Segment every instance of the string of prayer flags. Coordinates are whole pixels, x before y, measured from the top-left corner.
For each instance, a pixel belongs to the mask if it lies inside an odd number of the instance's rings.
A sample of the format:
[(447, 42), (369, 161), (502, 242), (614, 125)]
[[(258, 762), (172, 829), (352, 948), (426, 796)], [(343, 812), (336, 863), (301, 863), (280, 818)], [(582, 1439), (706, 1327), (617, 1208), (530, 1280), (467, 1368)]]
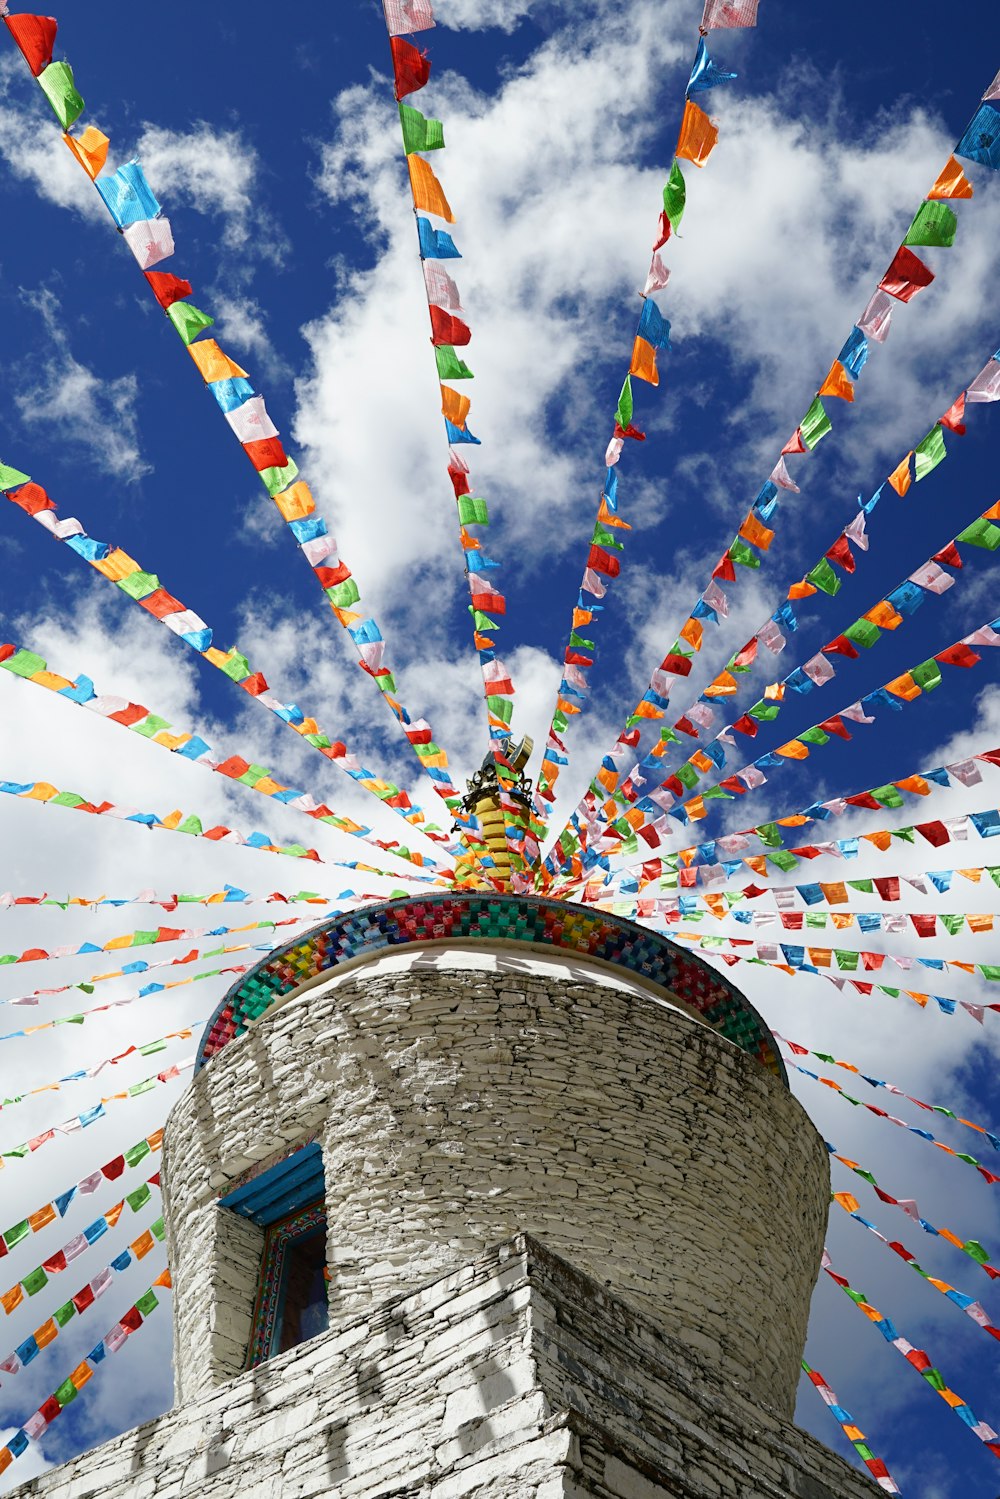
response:
[[(275, 430), (268, 437), (240, 441), (318, 581), (337, 620), (359, 649), (358, 666), (375, 682), (404, 735), (413, 719), (398, 698), (394, 675), (384, 660), (385, 642), (375, 618), (364, 618), (350, 607), (361, 599), (356, 581), (322, 519), (315, 516), (315, 504), (293, 458), (287, 456)], [(129, 238), (129, 246), (144, 272), (173, 252), (173, 236), (139, 162), (130, 161), (105, 178), (99, 175), (106, 159), (107, 141), (95, 154), (93, 137), (87, 130), (78, 142), (66, 139), (73, 154), (88, 175), (118, 229)], [(225, 391), (213, 392), (225, 414), (248, 399), (261, 401), (249, 385), (247, 372), (223, 352), (215, 340), (199, 338), (214, 320), (185, 299), (192, 289), (185, 281), (186, 291), (161, 304), (209, 388), (221, 383)], [(50, 63), (36, 76), (66, 133), (84, 109), (68, 63)], [(452, 813), (459, 810), (460, 799), (448, 773), (446, 752), (439, 750), (432, 772), (420, 755), (417, 760)], [(392, 23), (409, 23), (419, 30), (434, 23), (428, 0), (394, 0)], [(30, 50), (24, 54), (31, 68), (39, 59), (37, 28), (21, 25)], [(408, 48), (417, 60), (410, 70), (420, 72), (421, 55), (398, 36), (391, 37), (394, 61)], [(237, 399), (234, 382), (243, 382)], [(54, 40), (55, 22), (49, 27)], [(17, 27), (12, 32), (19, 45)]]
[[(103, 1058), (86, 1068), (78, 1069), (55, 1080), (30, 1089), (23, 1093), (0, 1099), (0, 1112), (6, 1110), (42, 1093), (60, 1090), (67, 1083), (81, 1081), (97, 1076), (107, 1067), (114, 1066), (133, 1056), (150, 1056), (165, 1050), (172, 1040), (190, 1040), (193, 1034), (192, 1028), (188, 1027), (140, 1045), (130, 1044), (125, 1050), (110, 1057)], [(197, 1025), (205, 1025), (203, 1020)]]
[(265, 676), (254, 668), (237, 645), (224, 652), (213, 645), (213, 631), (200, 617), (163, 588), (157, 575), (146, 571), (124, 551), (89, 536), (75, 517), (59, 521), (55, 506), (44, 490), (19, 471), (0, 463), (0, 489), (15, 504), (79, 556), (215, 668), (223, 673), (338, 768), (435, 842), (451, 843), (435, 824), (427, 824), (425, 814), (399, 787), (376, 776), (360, 762), (343, 741), (330, 735), (295, 703), (284, 704), (270, 692)]
[(47, 1400), (0, 1449), (0, 1475), (28, 1449), (30, 1442), (41, 1437), (49, 1426), (76, 1397), (93, 1376), (106, 1357), (119, 1351), (129, 1337), (138, 1330), (160, 1303), (153, 1287), (170, 1289), (172, 1283), (169, 1269), (165, 1269), (97, 1345)]
[[(993, 912), (918, 912), (896, 913), (881, 911), (854, 912), (802, 910), (756, 911), (731, 909), (743, 897), (741, 892), (724, 891), (717, 894), (704, 896), (675, 895), (670, 900), (656, 900), (650, 913), (666, 921), (702, 921), (706, 916), (721, 921), (728, 917), (757, 931), (778, 925), (786, 931), (825, 930), (830, 927), (838, 931), (856, 929), (863, 934), (874, 932), (899, 933), (913, 931), (921, 940), (938, 936), (981, 935), (993, 933), (995, 918)], [(874, 880), (838, 882), (836, 887), (844, 893), (834, 899), (848, 900), (846, 885), (857, 888), (895, 884), (898, 893), (899, 877), (886, 876)], [(782, 894), (798, 890), (805, 893), (803, 897), (811, 906), (814, 889), (820, 902), (825, 899), (820, 886), (805, 885), (800, 887), (785, 887)], [(585, 899), (599, 907), (617, 910), (620, 901), (601, 899), (599, 890), (597, 900)], [(620, 894), (637, 894), (638, 881), (618, 884)]]
[[(305, 790), (284, 785), (268, 768), (235, 755), (220, 757), (201, 735), (175, 729), (164, 717), (122, 696), (98, 694), (91, 677), (82, 674), (72, 681), (49, 670), (43, 657), (28, 649), (6, 642), (0, 645), (0, 667), (18, 678), (56, 693), (62, 700), (85, 708), (189, 761), (205, 767), (231, 780), (349, 835), (420, 868), (437, 869), (436, 861), (397, 842), (374, 839), (371, 828), (334, 813)], [(428, 877), (393, 871), (388, 877), (425, 882)]]
[(48, 950), (35, 947), (16, 953), (0, 954), (0, 966), (39, 961), (47, 961), (77, 956), (120, 951), (179, 941), (190, 941), (207, 937), (234, 935), (257, 930), (274, 930), (311, 921), (315, 918), (304, 916), (275, 921), (265, 920), (238, 926), (175, 928), (160, 927), (152, 930), (139, 930), (115, 937), (102, 944), (86, 941), (78, 946), (64, 945)]
[(62, 1218), (77, 1196), (92, 1195), (105, 1181), (118, 1180), (126, 1169), (132, 1169), (162, 1147), (163, 1128), (158, 1129), (56, 1196), (0, 1235), (0, 1259), (28, 1240), (30, 1235), (39, 1232), (57, 1217)]
[[(660, 385), (657, 351), (669, 349), (670, 325), (652, 299), (652, 293), (665, 287), (669, 274), (658, 252), (678, 230), (686, 207), (686, 185), (680, 160), (704, 167), (719, 137), (716, 125), (690, 97), (737, 77), (718, 68), (708, 53), (704, 35), (714, 27), (756, 24), (756, 0), (721, 5), (709, 0), (705, 13), (710, 21), (702, 27), (685, 97), (685, 104), (672, 164), (663, 193), (663, 208), (659, 222), (627, 373), (615, 413), (613, 433), (605, 454), (606, 474), (564, 656), (564, 668), (549, 723), (532, 811), (539, 827), (543, 830), (556, 795), (555, 785), (570, 756), (563, 738), (572, 718), (581, 712), (589, 693), (587, 672), (593, 664), (597, 644), (589, 640), (583, 648), (577, 645), (579, 627), (592, 624), (603, 606), (591, 601), (604, 598), (611, 582), (619, 575), (624, 544), (619, 533), (632, 529), (619, 512), (618, 467), (626, 439), (645, 440), (645, 434), (633, 424), (634, 404), (632, 376), (650, 385)], [(552, 871), (552, 852), (537, 871), (534, 884), (545, 886)]]
[(1000, 1176), (992, 1172), (974, 1157), (967, 1153), (958, 1151), (938, 1140), (929, 1132), (891, 1115), (874, 1105), (853, 1097), (835, 1080), (823, 1077), (797, 1063), (785, 1063), (802, 1075), (806, 1076), (828, 1088), (854, 1107), (861, 1106), (881, 1119), (918, 1136), (944, 1153), (974, 1167), (988, 1184), (993, 1185), (1000, 1181)]
[(912, 1199), (898, 1199), (883, 1189), (870, 1171), (859, 1163), (838, 1153), (835, 1145), (825, 1140), (825, 1147), (833, 1158), (868, 1184), (883, 1203), (897, 1207), (915, 1224), (931, 1236), (944, 1239), (969, 1257), (993, 1280), (1000, 1279), (1000, 1270), (993, 1266), (987, 1253), (980, 1242), (974, 1239), (964, 1240), (948, 1229), (938, 1227), (922, 1216), (917, 1202)]
[(847, 1280), (833, 1269), (828, 1253), (824, 1251), (822, 1268), (865, 1315), (881, 1334), (945, 1401), (995, 1457), (1000, 1458), (1000, 1437), (988, 1424), (977, 1419), (965, 1400), (948, 1387), (942, 1374), (932, 1363), (926, 1352), (916, 1348), (900, 1335), (892, 1322), (874, 1307), (861, 1292), (856, 1291)]
[(837, 1059), (829, 1054), (819, 1052), (779, 1035), (776, 1031), (772, 1031), (775, 1037), (796, 1056), (811, 1055), (824, 1062), (838, 1067), (860, 1077), (872, 1087), (884, 1089), (895, 1096), (903, 1097), (924, 1111), (936, 1113), (952, 1119), (986, 1137), (995, 1150), (1000, 1151), (1000, 1137), (984, 1127), (957, 1114), (946, 1106), (930, 1104), (907, 1093), (896, 1085), (885, 1080), (872, 1077), (850, 1062)]
[[(237, 944), (204, 951), (195, 948), (181, 957), (151, 961), (136, 959), (121, 968), (88, 976), (85, 980), (37, 989), (26, 995), (0, 1001), (1, 1005), (15, 1007), (36, 1007), (40, 1000), (77, 989), (87, 994), (91, 994), (98, 983), (143, 974), (162, 968), (182, 966), (207, 960), (213, 957), (245, 952), (271, 952), (277, 943), (271, 942), (259, 944)], [(155, 983), (145, 987), (138, 997), (195, 981), (189, 978), (166, 985)], [(77, 1023), (77, 1017), (62, 1017), (50, 1024)], [(244, 970), (225, 968), (213, 975), (205, 974), (195, 977), (206, 977)], [(104, 1008), (111, 1008), (129, 1001), (122, 999), (113, 1002)], [(19, 1032), (0, 1038), (10, 1039)], [(25, 1034), (31, 1034), (35, 1028), (29, 1028)], [(40, 1026), (36, 1029), (49, 1028)]]
[[(0, 1374), (10, 1375), (15, 1374), (34, 1361), (40, 1351), (51, 1343), (74, 1317), (84, 1315), (111, 1286), (115, 1276), (146, 1256), (166, 1236), (162, 1217), (156, 1220), (63, 1304), (32, 1334), (0, 1361)], [(83, 1248), (88, 1247), (85, 1239)]]
[(885, 1492), (897, 1495), (901, 1493), (883, 1461), (875, 1456), (868, 1444), (864, 1434), (856, 1424), (853, 1417), (840, 1403), (838, 1398), (823, 1376), (803, 1359), (800, 1365), (810, 1381), (877, 1483)]
[[(841, 585), (832, 563), (850, 573), (856, 567), (852, 547), (867, 551), (871, 543), (865, 527), (885, 488), (883, 483), (808, 573), (788, 589), (786, 601), (763, 622), (701, 694), (620, 781), (616, 762), (627, 752), (628, 737), (638, 724), (665, 718), (668, 698), (675, 679), (691, 673), (691, 657), (676, 644), (652, 674), (646, 689), (570, 818), (570, 846), (586, 846), (602, 828), (620, 821), (620, 813), (638, 808), (647, 824), (664, 810), (664, 791), (671, 791), (665, 802), (669, 807), (674, 793), (664, 779), (641, 799), (632, 790), (658, 771), (660, 762), (681, 732), (698, 739), (715, 721), (717, 700), (736, 697), (742, 677), (749, 677), (762, 645), (772, 654), (780, 654), (798, 625), (794, 603), (819, 591), (835, 597)], [(927, 476), (946, 457), (942, 428), (965, 431), (960, 419), (964, 415), (965, 391), (887, 481), (900, 493), (900, 474), (908, 490), (916, 451), (920, 479)], [(898, 588), (911, 584), (929, 593), (941, 594), (955, 581), (943, 566), (962, 567), (954, 540), (911, 573)], [(807, 692), (833, 678), (830, 655), (852, 652), (840, 635), (785, 680), (798, 692)], [(761, 494), (736, 538), (766, 553), (775, 533), (763, 523), (772, 516), (775, 493)], [(771, 699), (777, 707), (761, 705), (714, 732), (700, 747), (702, 756), (732, 731), (754, 735), (759, 715), (775, 716), (781, 697)], [(546, 861), (546, 872), (554, 874), (562, 855), (555, 847)], [(857, 363), (860, 345), (841, 351), (850, 362)], [(697, 780), (700, 763), (691, 758), (686, 763)], [(589, 832), (584, 836), (580, 820), (586, 816)], [(874, 610), (890, 606), (883, 599)], [(875, 626), (872, 643), (881, 633)], [(981, 518), (988, 520), (995, 506)]]
[[(867, 309), (851, 332), (831, 370), (754, 503), (749, 516), (755, 528), (751, 537), (738, 533), (713, 571), (713, 576), (654, 676), (660, 678), (659, 692), (651, 685), (626, 725), (626, 733), (643, 720), (662, 717), (671, 674), (666, 661), (683, 663), (682, 675), (689, 675), (691, 656), (701, 650), (704, 619), (717, 623), (728, 613), (729, 603), (721, 584), (737, 582), (736, 565), (753, 570), (760, 566), (759, 552), (770, 548), (781, 489), (799, 491), (788, 473), (785, 456), (810, 452), (833, 427), (821, 397), (824, 389), (827, 395), (848, 399), (846, 375), (857, 381), (868, 357), (869, 339), (882, 343), (887, 335), (893, 299), (908, 300), (934, 277), (907, 246), (901, 245)], [(577, 808), (552, 848), (538, 877), (542, 887), (580, 846), (582, 808)], [(923, 477), (945, 457), (942, 436), (931, 438), (935, 448), (922, 459)], [(561, 767), (553, 761), (551, 773), (545, 765), (539, 783), (539, 798), (545, 801)], [(934, 205), (927, 203), (930, 215), (919, 209), (914, 221), (929, 224), (934, 218)], [(723, 690), (735, 689), (731, 663), (722, 675)], [(603, 799), (592, 783), (583, 800), (590, 798), (595, 807)], [(996, 362), (996, 399), (1000, 399), (1000, 362)], [(553, 732), (560, 728), (553, 718)], [(626, 741), (619, 735), (618, 746)], [(942, 216), (934, 222), (946, 223)]]
[[(133, 1213), (141, 1211), (151, 1199), (151, 1187), (159, 1187), (159, 1173), (157, 1173), (111, 1207), (44, 1261), (22, 1277), (7, 1291), (0, 1296), (0, 1305), (8, 1317), (28, 1298), (33, 1297), (48, 1284), (49, 1278), (62, 1272), (112, 1228), (116, 1226), (127, 1206)], [(0, 1370), (9, 1373), (16, 1372), (0, 1362)], [(22, 1357), (21, 1363), (31, 1361)]]
[(105, 1116), (107, 1104), (128, 1100), (151, 1090), (158, 1084), (163, 1084), (174, 1080), (193, 1068), (196, 1058), (192, 1056), (119, 1092), (103, 1097), (97, 1104), (59, 1124), (53, 1126), (15, 1147), (0, 1151), (0, 1155), (6, 1160), (25, 1158), (55, 1138), (56, 1134), (70, 1134), (87, 1127)]
[(899, 1241), (890, 1241), (867, 1219), (860, 1213), (858, 1201), (849, 1193), (837, 1193), (833, 1198), (850, 1217), (860, 1224), (903, 1260), (911, 1269), (956, 1305), (987, 1334), (1000, 1341), (1000, 1330), (991, 1322), (987, 1313), (980, 1303), (942, 1279), (929, 1275), (919, 1264), (914, 1256)]
[(205, 894), (177, 893), (158, 895), (154, 890), (145, 890), (133, 896), (66, 896), (63, 900), (45, 893), (38, 895), (15, 895), (11, 892), (0, 893), (0, 910), (9, 910), (19, 906), (33, 906), (54, 907), (64, 911), (72, 907), (95, 908), (103, 906), (120, 907), (133, 904), (156, 906), (170, 913), (185, 904), (238, 904), (242, 905), (303, 903), (314, 905), (327, 905), (330, 898), (315, 892), (304, 891), (292, 894), (273, 892), (267, 895), (253, 895), (235, 886), (226, 885), (222, 890)]
[[(441, 382), (441, 408), (449, 451), (448, 474), (457, 504), (459, 532), (471, 600), (469, 607), (475, 648), (480, 664), (490, 745), (498, 782), (506, 851), (480, 863), (487, 882), (503, 885), (503, 875), (509, 871), (514, 890), (526, 889), (539, 858), (537, 834), (518, 799), (513, 796), (517, 778), (508, 757), (515, 686), (492, 638), (499, 627), (495, 617), (506, 614), (506, 601), (495, 580), (499, 564), (484, 552), (482, 538), (472, 529), (490, 525), (486, 502), (474, 494), (469, 465), (455, 449), (481, 443), (468, 426), (471, 397)], [(400, 122), (416, 223), (438, 380), (472, 378), (472, 372), (455, 351), (471, 343), (471, 330), (463, 318), (459, 288), (437, 260), (440, 247), (436, 232), (423, 215), (430, 214), (451, 224), (455, 217), (441, 184), (430, 165), (420, 153), (444, 147), (443, 125), (410, 106), (400, 104)], [(455, 258), (454, 243), (445, 235), (444, 257)], [(393, 21), (387, 8), (386, 19), (391, 42), (395, 41)], [(464, 876), (476, 878), (471, 865), (460, 867)], [(430, 77), (428, 62), (420, 87)], [(488, 584), (483, 576), (488, 570), (493, 575)]]

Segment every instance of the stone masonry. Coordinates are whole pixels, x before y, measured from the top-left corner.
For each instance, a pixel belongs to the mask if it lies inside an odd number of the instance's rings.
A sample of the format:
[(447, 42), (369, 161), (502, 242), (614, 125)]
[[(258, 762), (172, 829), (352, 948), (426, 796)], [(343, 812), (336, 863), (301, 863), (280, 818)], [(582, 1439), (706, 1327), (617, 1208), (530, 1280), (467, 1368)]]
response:
[(193, 1499), (302, 1499), (318, 1495), (376, 1499), (871, 1499), (871, 1480), (770, 1409), (763, 1379), (744, 1395), (720, 1381), (714, 1366), (657, 1329), (649, 1318), (523, 1235), (412, 1293), (390, 1297), (383, 1305), (16, 1490), (21, 1499)]

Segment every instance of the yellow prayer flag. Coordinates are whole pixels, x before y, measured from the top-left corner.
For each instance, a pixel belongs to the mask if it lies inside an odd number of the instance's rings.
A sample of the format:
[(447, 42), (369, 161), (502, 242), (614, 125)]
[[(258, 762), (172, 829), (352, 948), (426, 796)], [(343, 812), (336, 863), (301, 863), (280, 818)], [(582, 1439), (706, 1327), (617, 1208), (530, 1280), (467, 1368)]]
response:
[(287, 522), (304, 518), (313, 513), (315, 509), (315, 504), (308, 485), (299, 479), (285, 490), (274, 496), (274, 502), (283, 518)]
[(63, 134), (64, 142), (90, 177), (95, 180), (106, 163), (109, 145), (109, 138), (93, 125), (86, 127), (81, 136), (77, 138), (72, 137), (68, 132)]
[(105, 559), (94, 561), (93, 566), (111, 581), (117, 582), (140, 570), (139, 564), (120, 548), (115, 548)]
[(206, 383), (211, 383), (225, 378), (236, 377), (247, 378), (247, 372), (226, 355), (214, 339), (205, 339), (187, 345), (188, 351)]

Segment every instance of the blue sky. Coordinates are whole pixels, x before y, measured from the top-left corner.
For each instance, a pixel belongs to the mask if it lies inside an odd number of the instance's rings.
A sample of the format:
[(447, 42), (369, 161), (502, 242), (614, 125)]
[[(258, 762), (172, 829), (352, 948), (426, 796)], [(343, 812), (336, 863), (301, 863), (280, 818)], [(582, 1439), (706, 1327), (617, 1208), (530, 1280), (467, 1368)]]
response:
[[(252, 2), (218, 16), (180, 0), (168, 26), (108, 0), (63, 17), (55, 56), (71, 60), (91, 121), (111, 136), (111, 164), (139, 155), (172, 223), (178, 253), (162, 267), (189, 278), (225, 349), (252, 373), (386, 635), (406, 706), (430, 717), (459, 774), (468, 774), (486, 749), (434, 370), (378, 4), (273, 9)], [(1000, 63), (1000, 25), (988, 16), (961, 30), (927, 0), (898, 13), (848, 0), (834, 10), (763, 0), (757, 31), (717, 33), (711, 50), (740, 79), (702, 99), (721, 126), (720, 144), (702, 172), (690, 167), (684, 232), (663, 251), (673, 279), (658, 299), (674, 330), (658, 390), (636, 384), (636, 421), (649, 435), (621, 460), (621, 509), (634, 528), (599, 626), (591, 706), (573, 728), (559, 806), (568, 815), (771, 469)], [(499, 643), (518, 687), (515, 728), (543, 739), (588, 539), (697, 31), (698, 4), (439, 0), (431, 85), (413, 102), (444, 121), (447, 149), (433, 160), (456, 213), (454, 271), (471, 328), (473, 472), (489, 501), (508, 612)], [(3, 460), (28, 472), (92, 535), (118, 543), (265, 672), (279, 698), (295, 698), (416, 795), (411, 759), (169, 324), (160, 312), (12, 46), (0, 53), (0, 177), (7, 207), (0, 250), (5, 406)], [(986, 169), (970, 167), (976, 198), (960, 205), (956, 246), (925, 253), (936, 283), (896, 314), (886, 347), (875, 349), (852, 406), (829, 402), (835, 432), (798, 468), (766, 566), (731, 589), (731, 615), (702, 652), (712, 672), (741, 644), (1000, 346), (994, 296), (1000, 240), (1000, 190)], [(43, 654), (53, 669), (136, 701), (396, 836), (397, 826), (353, 787), (12, 506), (0, 518), (2, 636)], [(0, 774), (163, 813), (177, 806), (238, 828), (309, 840), (329, 859), (358, 857), (348, 842), (1, 673)], [(133, 894), (138, 891), (385, 889), (348, 874), (2, 799), (0, 885), (16, 893)], [(994, 1124), (996, 1027), (839, 993), (821, 979), (742, 968), (732, 973), (781, 1034), (849, 1058), (913, 1093)], [(828, 1283), (817, 1289), (809, 1351), (907, 1491), (932, 1499), (994, 1499), (996, 1464)], [(704, 837), (1000, 744), (995, 651), (972, 672), (949, 671), (940, 690), (791, 766)], [(776, 675), (798, 665), (994, 502), (998, 406), (978, 405), (942, 467), (901, 501), (888, 492), (870, 522), (871, 548), (835, 599), (810, 598)], [(846, 1219), (831, 1226), (833, 1258), (995, 1427), (993, 1348), (975, 1327)], [(975, 1174), (799, 1079), (794, 1086), (826, 1136), (941, 1223), (1000, 1248), (1000, 1215)], [(968, 552), (958, 584), (855, 662), (841, 661), (825, 695), (788, 708), (752, 751), (768, 748), (999, 615), (994, 554)], [(31, 1087), (208, 1016), (222, 988), (209, 983), (2, 1047), (3, 1075)], [(53, 1462), (169, 1405), (169, 1323), (160, 1313), (42, 1441)], [(10, 1222), (155, 1127), (181, 1083), (171, 1083), (3, 1172), (0, 1191)], [(0, 1429), (23, 1421), (147, 1283), (145, 1261), (30, 1368), (0, 1386)], [(2, 912), (3, 950), (100, 940), (159, 919), (140, 906), (94, 913)], [(970, 1262), (869, 1198), (861, 1210), (1000, 1320), (1000, 1296)], [(99, 1078), (3, 1111), (0, 1140), (13, 1144), (96, 1101)], [(997, 862), (976, 839), (936, 853), (862, 855), (852, 876)], [(0, 999), (102, 971), (83, 958), (2, 974)], [(985, 768), (981, 787), (938, 792), (920, 808), (928, 819), (997, 805), (1000, 775)], [(925, 945), (886, 936), (885, 949), (995, 962), (996, 937), (965, 935)], [(966, 884), (918, 908), (991, 910), (997, 887)], [(0, 1008), (0, 1031), (77, 1009), (72, 992), (30, 1011)], [(799, 1418), (832, 1446), (838, 1431), (806, 1390)], [(913, 820), (913, 809), (839, 822), (833, 836)], [(36, 1236), (40, 1259), (90, 1220), (79, 1215)], [(950, 974), (937, 988), (956, 998), (992, 997), (974, 978)], [(32, 1307), (0, 1321), (11, 1348), (33, 1329)], [(91, 1275), (137, 1232), (125, 1217), (95, 1259)], [(130, 1083), (153, 1069), (133, 1058), (112, 1073)], [(940, 1137), (963, 1149), (968, 1135), (939, 1118)], [(841, 877), (828, 860), (789, 879)], [(188, 924), (216, 925), (216, 912), (190, 907)], [(121, 979), (86, 1003), (135, 992)], [(235, 921), (289, 913), (252, 904)]]

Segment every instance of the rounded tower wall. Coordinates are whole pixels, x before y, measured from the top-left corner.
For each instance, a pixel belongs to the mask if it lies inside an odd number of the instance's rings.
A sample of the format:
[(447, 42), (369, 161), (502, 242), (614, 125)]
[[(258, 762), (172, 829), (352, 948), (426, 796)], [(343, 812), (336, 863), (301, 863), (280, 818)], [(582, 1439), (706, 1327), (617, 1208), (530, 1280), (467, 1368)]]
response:
[(187, 1399), (238, 1373), (244, 1365), (263, 1231), (219, 1207), (219, 1199), (250, 1166), (316, 1138), (323, 1149), (332, 1328), (338, 1328), (393, 1295), (410, 1290), (523, 1229), (639, 1307), (726, 1379), (737, 1381), (789, 1416), (828, 1205), (829, 1175), (824, 1144), (782, 1080), (701, 1021), (689, 1005), (625, 972), (610, 973), (560, 954), (520, 956), (415, 948), (321, 975), (209, 1061), (171, 1115), (165, 1142), (164, 1195), (175, 1286), (178, 1398)]

